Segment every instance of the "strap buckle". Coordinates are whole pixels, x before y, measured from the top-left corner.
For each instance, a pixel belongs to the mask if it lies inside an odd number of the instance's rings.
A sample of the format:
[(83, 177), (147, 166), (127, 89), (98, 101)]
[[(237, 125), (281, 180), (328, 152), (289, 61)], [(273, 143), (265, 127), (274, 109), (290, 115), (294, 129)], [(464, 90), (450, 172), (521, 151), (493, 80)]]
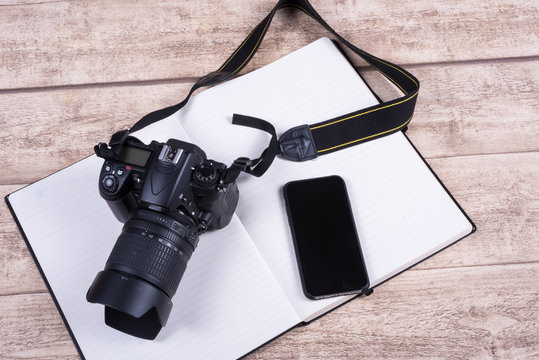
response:
[(240, 157), (233, 161), (233, 165), (235, 165), (241, 168), (242, 171), (244, 171), (248, 168), (252, 166), (256, 162), (246, 157)]

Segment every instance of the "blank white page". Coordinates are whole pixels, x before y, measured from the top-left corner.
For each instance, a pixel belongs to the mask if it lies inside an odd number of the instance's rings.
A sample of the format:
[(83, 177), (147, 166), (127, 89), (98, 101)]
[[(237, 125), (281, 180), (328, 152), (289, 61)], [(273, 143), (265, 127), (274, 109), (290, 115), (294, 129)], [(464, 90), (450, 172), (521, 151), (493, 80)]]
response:
[[(281, 188), (289, 181), (336, 174), (344, 178), (347, 185), (370, 280), (373, 286), (470, 232), (471, 225), (426, 166), (401, 132), (389, 136), (319, 157), (315, 160), (299, 163), (277, 158), (267, 173), (260, 178), (243, 175), (239, 178), (240, 199), (237, 214), (301, 318), (306, 319), (341, 302), (344, 298), (337, 298), (313, 301), (306, 298), (303, 294)], [(257, 157), (268, 144), (269, 136), (264, 132), (231, 124), (232, 114), (237, 113), (263, 118), (275, 125), (278, 136), (293, 126), (311, 124), (376, 104), (377, 100), (356, 72), (329, 39), (323, 38), (267, 66), (199, 94), (185, 108), (175, 115), (195, 142), (216, 160), (229, 163), (239, 156)]]
[[(250, 351), (298, 323), (299, 319), (236, 216), (226, 228), (201, 235), (199, 245), (193, 254), (173, 301), (173, 307), (168, 323), (154, 341), (143, 340), (124, 334), (105, 325), (102, 305), (88, 303), (84, 296), (98, 271), (102, 270), (122, 227), (98, 193), (97, 182), (103, 159), (92, 156), (10, 195), (9, 200), (15, 212), (84, 355), (87, 360), (100, 359), (234, 359)], [(165, 141), (169, 136), (189, 140), (176, 121), (167, 120), (139, 132), (137, 136), (147, 142), (151, 139)]]

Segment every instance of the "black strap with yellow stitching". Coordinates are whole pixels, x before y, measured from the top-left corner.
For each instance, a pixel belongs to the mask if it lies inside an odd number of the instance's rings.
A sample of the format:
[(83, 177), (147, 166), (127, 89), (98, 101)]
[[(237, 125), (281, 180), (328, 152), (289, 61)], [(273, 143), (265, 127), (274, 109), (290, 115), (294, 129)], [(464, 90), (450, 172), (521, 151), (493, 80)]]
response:
[(402, 130), (412, 118), (420, 83), (412, 74), (398, 66), (376, 57), (354, 46), (339, 35), (324, 21), (307, 0), (280, 0), (272, 10), (255, 28), (219, 69), (199, 79), (191, 89), (187, 96), (181, 103), (149, 113), (141, 119), (129, 130), (116, 133), (110, 141), (116, 145), (122, 142), (130, 132), (134, 132), (171, 115), (183, 107), (188, 101), (194, 91), (201, 87), (216, 84), (232, 78), (248, 64), (259, 47), (276, 12), (280, 9), (290, 7), (299, 9), (321, 24), (342, 43), (365, 60), (401, 90), (404, 96), (394, 100), (363, 109), (315, 124), (298, 126), (284, 133), (278, 140), (273, 126), (264, 120), (235, 114), (233, 118), (234, 124), (252, 127), (266, 131), (272, 135), (270, 145), (258, 159), (238, 158), (229, 169), (227, 181), (234, 181), (242, 170), (259, 177), (268, 169), (276, 155), (280, 154), (289, 160), (300, 161), (306, 160)]

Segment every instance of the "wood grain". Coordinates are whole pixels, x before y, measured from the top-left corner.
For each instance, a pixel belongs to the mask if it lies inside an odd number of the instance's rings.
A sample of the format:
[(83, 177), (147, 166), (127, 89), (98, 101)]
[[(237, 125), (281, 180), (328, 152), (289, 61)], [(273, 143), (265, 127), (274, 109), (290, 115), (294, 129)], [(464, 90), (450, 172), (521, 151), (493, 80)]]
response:
[[(446, 156), (527, 151), (539, 151), (537, 115), (539, 111), (537, 96), (539, 89), (539, 61), (524, 61), (458, 65), (431, 65), (414, 68), (414, 72), (423, 82), (413, 121), (410, 126), (408, 134), (424, 156), (428, 158)], [(114, 131), (131, 125), (147, 112), (179, 102), (191, 86), (191, 82), (169, 82), (160, 84), (75, 88), (40, 91), (22, 91), (3, 93), (0, 100), (0, 142), (7, 145), (3, 165), (4, 171), (0, 173), (0, 184), (32, 182), (64, 167), (92, 153), (94, 143), (107, 140)], [(364, 72), (368, 81), (384, 96), (397, 96), (386, 87), (377, 72)]]
[[(296, 328), (253, 353), (246, 359), (328, 359), (332, 358), (423, 359), (532, 359), (539, 355), (537, 338), (539, 319), (539, 303), (536, 298), (539, 288), (539, 269), (533, 264), (517, 264), (459, 268), (409, 271), (376, 289), (372, 296), (358, 298), (307, 326)], [(45, 293), (2, 296), (0, 303), (0, 343), (0, 358), (4, 359), (73, 359), (78, 357), (49, 295)]]
[(0, 297), (0, 359), (55, 359), (59, 360), (79, 358), (75, 347), (59, 314), (56, 309), (52, 299), (48, 293), (25, 294)]
[(148, 112), (179, 102), (192, 84), (182, 83), (176, 84), (133, 86), (94, 87), (86, 89), (63, 89), (33, 92), (20, 92), (5, 94), (0, 97), (0, 108), (9, 110), (0, 113), (0, 143), (11, 144), (9, 154), (3, 164), (5, 170), (0, 176), (0, 183), (29, 183), (67, 166), (93, 153), (93, 146), (100, 141), (108, 141), (112, 133), (119, 129), (127, 128)]
[[(271, 9), (276, 0), (253, 1), (247, 0), (194, 2), (190, 1), (156, 2), (150, 0), (113, 1), (84, 1), (27, 2), (11, 1), (3, 6), (0, 15), (0, 89), (161, 79), (173, 79), (203, 75), (220, 66), (250, 31)], [(455, 2), (451, 0), (400, 2), (397, 7), (393, 0), (335, 0), (331, 1), (313, 0), (313, 4), (326, 21), (346, 38), (368, 51), (400, 64), (475, 60), (479, 59), (539, 56), (539, 4), (535, 1), (509, 0), (479, 0)], [(325, 30), (299, 11), (286, 10), (284, 14), (279, 14), (252, 66), (258, 67), (326, 34)]]
[[(422, 83), (413, 120), (410, 125), (408, 134), (421, 153), (428, 158), (478, 154), (514, 152), (539, 150), (539, 123), (537, 115), (539, 111), (539, 61), (509, 61), (474, 64), (459, 64), (437, 65), (414, 67), (410, 69)], [(366, 77), (368, 81), (370, 75), (378, 73), (368, 72)], [(369, 81), (375, 85), (381, 82)]]
[(539, 354), (539, 344), (536, 337), (539, 332), (539, 303), (536, 298), (539, 288), (539, 274), (537, 266), (528, 264), (521, 265), (473, 267), (469, 268), (409, 271), (376, 289), (373, 295), (356, 299), (305, 327), (295, 329), (251, 355), (248, 359), (327, 359), (334, 358), (357, 359), (366, 358), (393, 359), (535, 359)]
[(539, 262), (539, 248), (537, 244), (539, 229), (539, 190), (537, 183), (539, 176), (539, 152), (529, 153), (457, 157), (429, 160), (430, 165), (448, 189), (475, 223), (478, 229), (477, 233), (465, 239), (418, 266), (420, 268), (426, 268), (532, 262)]

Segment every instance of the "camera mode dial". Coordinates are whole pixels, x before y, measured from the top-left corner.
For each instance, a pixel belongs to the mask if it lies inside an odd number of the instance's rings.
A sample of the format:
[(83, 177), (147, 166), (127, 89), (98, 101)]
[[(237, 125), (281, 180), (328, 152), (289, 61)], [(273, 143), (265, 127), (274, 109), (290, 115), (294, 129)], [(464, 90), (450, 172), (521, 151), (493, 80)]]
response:
[(211, 165), (206, 165), (202, 164), (202, 165), (197, 166), (194, 172), (194, 180), (197, 184), (202, 185), (211, 185), (216, 182), (218, 178), (216, 168)]

